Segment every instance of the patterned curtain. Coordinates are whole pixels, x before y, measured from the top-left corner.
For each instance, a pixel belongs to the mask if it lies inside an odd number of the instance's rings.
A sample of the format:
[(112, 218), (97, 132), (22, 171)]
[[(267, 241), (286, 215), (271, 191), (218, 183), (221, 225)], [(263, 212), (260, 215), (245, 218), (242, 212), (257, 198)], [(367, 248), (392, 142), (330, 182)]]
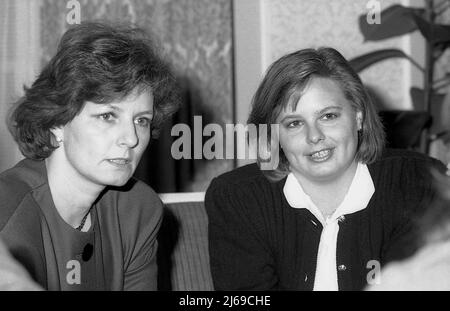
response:
[(11, 104), (23, 95), (23, 85), (27, 85), (33, 81), (38, 71), (39, 57), (39, 24), (39, 0), (32, 1), (26, 0), (2, 0), (0, 3), (0, 172), (14, 165), (22, 157), (16, 145), (7, 129), (5, 122)]

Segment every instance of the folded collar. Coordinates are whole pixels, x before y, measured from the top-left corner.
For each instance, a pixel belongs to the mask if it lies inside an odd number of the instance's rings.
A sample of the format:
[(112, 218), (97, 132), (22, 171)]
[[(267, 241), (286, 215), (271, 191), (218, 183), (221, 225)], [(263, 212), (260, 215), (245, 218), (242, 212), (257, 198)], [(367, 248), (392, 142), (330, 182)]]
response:
[[(375, 190), (374, 184), (369, 171), (367, 165), (358, 162), (357, 168), (351, 184), (343, 200), (330, 218), (332, 219), (336, 219), (341, 216), (359, 211), (366, 208)], [(326, 221), (318, 208), (312, 201), (309, 195), (306, 194), (298, 181), (291, 172), (287, 177), (283, 190), (286, 199), (291, 207), (296, 208), (304, 208), (309, 210), (324, 225)]]

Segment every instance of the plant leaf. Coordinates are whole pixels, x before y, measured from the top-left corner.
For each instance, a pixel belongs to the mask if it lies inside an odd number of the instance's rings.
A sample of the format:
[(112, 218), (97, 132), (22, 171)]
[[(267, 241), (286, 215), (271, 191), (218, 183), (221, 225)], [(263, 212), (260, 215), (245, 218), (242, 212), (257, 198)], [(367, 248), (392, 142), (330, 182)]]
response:
[(450, 42), (450, 25), (432, 24), (423, 18), (419, 16), (414, 16), (415, 21), (420, 31), (425, 38), (430, 42), (434, 44), (444, 44), (446, 47)]
[(367, 67), (373, 64), (389, 58), (405, 58), (409, 60), (417, 67), (423, 72), (423, 68), (419, 65), (409, 56), (402, 51), (398, 49), (384, 49), (365, 54), (354, 58), (349, 61), (351, 67), (357, 72), (361, 71)]
[(415, 15), (422, 16), (425, 14), (425, 10), (420, 8), (405, 7), (400, 5), (393, 5), (380, 12), (380, 24), (369, 24), (367, 20), (367, 14), (360, 15), (359, 20), (359, 26), (365, 41), (377, 41), (402, 35), (415, 31), (417, 27), (414, 17)]

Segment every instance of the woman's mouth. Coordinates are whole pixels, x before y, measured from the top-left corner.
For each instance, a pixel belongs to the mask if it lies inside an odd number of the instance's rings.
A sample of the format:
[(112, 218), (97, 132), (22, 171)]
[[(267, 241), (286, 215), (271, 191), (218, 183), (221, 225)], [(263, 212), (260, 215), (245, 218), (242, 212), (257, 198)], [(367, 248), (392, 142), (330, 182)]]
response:
[(130, 159), (122, 158), (116, 158), (114, 159), (108, 159), (107, 161), (112, 164), (116, 166), (123, 166), (128, 164), (132, 162), (131, 161)]
[(329, 148), (327, 149), (323, 149), (316, 152), (311, 153), (309, 156), (312, 161), (317, 162), (323, 162), (327, 160), (332, 156), (334, 148)]

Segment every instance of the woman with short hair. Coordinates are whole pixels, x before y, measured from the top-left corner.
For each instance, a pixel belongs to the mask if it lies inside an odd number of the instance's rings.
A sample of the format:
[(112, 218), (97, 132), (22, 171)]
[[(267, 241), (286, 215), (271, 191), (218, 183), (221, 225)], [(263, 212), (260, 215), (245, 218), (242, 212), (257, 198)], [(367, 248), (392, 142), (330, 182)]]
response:
[[(258, 159), (258, 163), (245, 166), (214, 179), (206, 193), (205, 204), (209, 219), (209, 245), (212, 275), (217, 290), (360, 290), (370, 282), (377, 268), (387, 262), (410, 254), (414, 248), (411, 242), (413, 229), (412, 217), (426, 207), (434, 195), (428, 168), (432, 166), (442, 167), (439, 162), (421, 154), (408, 151), (383, 150), (384, 134), (381, 122), (360, 79), (341, 54), (332, 48), (300, 50), (282, 57), (271, 65), (255, 94), (248, 123), (268, 127), (268, 137), (279, 137), (278, 141), (267, 143), (270, 155), (279, 159), (278, 166), (268, 170), (261, 164), (268, 159)], [(278, 125), (278, 135), (273, 135), (270, 131), (273, 124)]]
[(0, 175), (0, 236), (13, 256), (22, 264), (37, 283), (47, 290), (153, 290), (157, 289), (156, 238), (162, 218), (162, 204), (153, 189), (132, 177), (151, 136), (155, 137), (163, 121), (177, 109), (177, 99), (174, 95), (174, 78), (147, 35), (141, 29), (95, 23), (82, 23), (71, 28), (63, 35), (56, 54), (45, 67), (31, 87), (25, 89), (25, 95), (16, 105), (9, 120), (10, 130), (26, 159)]

